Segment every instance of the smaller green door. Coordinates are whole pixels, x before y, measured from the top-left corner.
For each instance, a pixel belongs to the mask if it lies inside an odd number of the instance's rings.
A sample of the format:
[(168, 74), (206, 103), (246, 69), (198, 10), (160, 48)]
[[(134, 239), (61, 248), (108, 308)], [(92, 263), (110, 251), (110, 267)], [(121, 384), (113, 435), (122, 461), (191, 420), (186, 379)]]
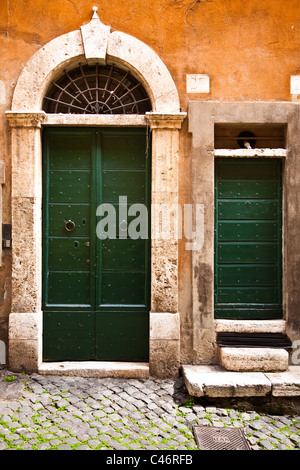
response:
[(216, 159), (215, 166), (215, 318), (224, 319), (276, 319), (282, 317), (282, 204), (281, 161), (277, 159)]

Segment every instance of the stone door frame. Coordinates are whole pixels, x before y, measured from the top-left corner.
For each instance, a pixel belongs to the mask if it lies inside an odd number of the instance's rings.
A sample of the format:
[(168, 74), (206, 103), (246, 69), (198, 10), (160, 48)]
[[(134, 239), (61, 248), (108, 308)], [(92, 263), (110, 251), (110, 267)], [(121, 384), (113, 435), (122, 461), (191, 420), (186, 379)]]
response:
[[(9, 367), (14, 370), (38, 371), (42, 369), (42, 173), (41, 131), (44, 126), (108, 126), (149, 127), (152, 131), (152, 204), (168, 203), (178, 205), (178, 172), (179, 130), (186, 114), (181, 112), (177, 89), (168, 70), (156, 53), (145, 44), (129, 35), (117, 31), (111, 32), (110, 27), (103, 25), (95, 10), (91, 22), (77, 30), (54, 39), (39, 50), (26, 64), (15, 87), (11, 110), (6, 112), (11, 131), (12, 191), (12, 306), (9, 318)], [(64, 115), (46, 114), (42, 109), (43, 98), (51, 82), (66, 69), (75, 67), (82, 61), (104, 63), (112, 63), (131, 71), (143, 84), (151, 99), (153, 111), (144, 116), (136, 115), (107, 116), (103, 115)], [(177, 373), (180, 362), (178, 295), (178, 239), (152, 239), (151, 256), (151, 293), (149, 370), (152, 375), (163, 377), (172, 376)], [(102, 369), (102, 364), (93, 364), (94, 373)], [(152, 216), (152, 231), (159, 221)], [(80, 369), (86, 368), (83, 362)]]
[[(300, 133), (299, 104), (287, 102), (215, 102), (191, 101), (189, 105), (188, 118), (189, 131), (191, 135), (192, 183), (192, 204), (202, 204), (205, 210), (204, 221), (204, 243), (202, 249), (192, 253), (193, 286), (193, 330), (192, 337), (195, 363), (215, 363), (219, 361), (215, 334), (219, 331), (242, 332), (276, 332), (287, 333), (292, 341), (299, 339), (300, 323), (299, 313), (300, 295), (297, 281), (299, 277), (300, 241), (299, 219), (300, 179), (299, 137)], [(283, 159), (282, 183), (283, 187), (283, 231), (282, 250), (283, 264), (282, 268), (283, 307), (284, 315), (282, 320), (214, 320), (214, 313), (214, 158), (223, 154), (214, 150), (215, 124), (246, 125), (265, 125), (280, 124), (286, 127), (286, 148), (284, 152), (274, 152), (274, 156)]]

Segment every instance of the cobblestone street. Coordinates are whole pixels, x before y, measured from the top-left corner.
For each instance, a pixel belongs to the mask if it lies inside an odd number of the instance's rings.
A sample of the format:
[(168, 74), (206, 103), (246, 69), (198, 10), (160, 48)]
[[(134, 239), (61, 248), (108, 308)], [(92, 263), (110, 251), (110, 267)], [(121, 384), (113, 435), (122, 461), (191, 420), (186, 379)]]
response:
[(194, 438), (193, 425), (223, 427), (237, 427), (243, 429), (252, 450), (287, 450), (300, 449), (300, 414), (294, 416), (262, 414), (255, 411), (201, 404), (194, 398), (188, 395), (181, 378), (174, 380), (136, 379), (102, 379), (16, 374), (0, 368), (0, 449), (33, 450), (162, 450), (192, 451), (198, 449)]

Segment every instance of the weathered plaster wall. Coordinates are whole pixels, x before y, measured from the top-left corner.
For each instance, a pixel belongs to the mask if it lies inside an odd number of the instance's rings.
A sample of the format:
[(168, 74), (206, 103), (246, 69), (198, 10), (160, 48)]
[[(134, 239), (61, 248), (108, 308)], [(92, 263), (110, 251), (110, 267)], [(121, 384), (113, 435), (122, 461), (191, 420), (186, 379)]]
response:
[[(0, 36), (1, 58), (0, 81), (0, 159), (6, 162), (6, 181), (3, 187), (3, 223), (11, 223), (11, 176), (9, 138), (9, 130), (4, 113), (11, 106), (12, 94), (17, 80), (23, 68), (32, 55), (45, 44), (59, 35), (78, 29), (91, 19), (92, 7), (96, 5), (102, 22), (139, 39), (154, 49), (170, 71), (179, 92), (182, 111), (187, 111), (189, 100), (240, 101), (291, 101), (290, 88), (290, 75), (300, 74), (299, 52), (300, 36), (300, 17), (299, 0), (212, 0), (132, 0), (126, 4), (120, 0), (81, 0), (77, 2), (70, 0), (3, 0), (0, 5)], [(182, 355), (183, 362), (191, 360), (192, 340), (192, 287), (191, 252), (185, 251), (185, 240), (180, 243), (179, 273), (180, 293), (178, 301), (181, 315)], [(191, 202), (190, 185), (191, 179), (190, 139), (185, 121), (180, 132), (179, 181), (179, 201), (181, 205)], [(10, 250), (4, 250), (2, 265), (0, 269), (0, 340), (7, 340), (7, 320), (10, 309), (10, 285), (11, 255)], [(208, 94), (186, 94), (186, 74), (203, 73), (209, 75), (211, 87)]]

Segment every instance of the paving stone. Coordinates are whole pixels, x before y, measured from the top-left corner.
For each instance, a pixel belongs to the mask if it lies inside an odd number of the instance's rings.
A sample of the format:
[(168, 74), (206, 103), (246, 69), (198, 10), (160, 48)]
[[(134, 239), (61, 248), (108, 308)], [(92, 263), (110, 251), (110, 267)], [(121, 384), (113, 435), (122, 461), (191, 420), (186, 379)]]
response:
[(276, 432), (277, 430), (278, 429), (274, 426), (268, 423), (265, 423), (265, 429), (271, 432)]
[(206, 412), (209, 413), (216, 413), (217, 410), (216, 407), (206, 407)]
[(253, 436), (257, 437), (259, 439), (265, 439), (265, 434), (261, 432), (257, 431), (255, 431), (254, 433), (253, 431)]
[(259, 441), (258, 445), (262, 447), (267, 450), (273, 450), (275, 449), (274, 445), (267, 440), (262, 440), (260, 441)]
[(297, 443), (299, 443), (300, 441), (300, 435), (292, 434), (291, 434), (289, 438), (292, 442)]
[(98, 434), (98, 430), (93, 428), (94, 429), (89, 429), (87, 432), (88, 435), (92, 438), (97, 437), (99, 433)]
[(72, 437), (65, 439), (65, 442), (70, 445), (74, 445), (80, 443), (80, 441), (75, 437)]
[(61, 399), (56, 402), (56, 406), (59, 408), (67, 407), (69, 404), (69, 402), (68, 401), (64, 399)]
[(91, 439), (89, 440), (88, 441), (88, 445), (91, 447), (95, 447), (99, 446), (102, 442), (101, 440), (97, 439)]
[(184, 413), (191, 413), (193, 412), (192, 408), (182, 407), (184, 406), (178, 408), (179, 412)]
[(127, 445), (129, 446), (128, 447), (133, 450), (137, 450), (142, 448), (141, 447), (140, 444), (136, 443), (131, 443)]
[[(75, 446), (78, 450), (111, 449), (118, 450), (139, 449), (154, 450), (171, 448), (178, 450), (197, 449), (192, 428), (194, 422), (198, 425), (230, 426), (243, 428), (252, 450), (271, 449), (300, 449), (300, 416), (260, 414), (255, 409), (246, 411), (196, 403), (191, 407), (184, 405), (191, 400), (184, 386), (182, 378), (173, 380), (132, 379), (88, 379), (77, 377), (67, 377), (41, 376), (33, 373), (28, 379), (27, 388), (33, 392), (24, 391), (21, 398), (5, 404), (0, 402), (0, 451), (8, 447), (4, 439), (16, 448), (45, 450), (52, 448), (71, 450)], [(23, 441), (23, 436), (30, 441)], [(9, 427), (15, 432), (10, 432)]]
[(197, 416), (193, 413), (191, 413), (185, 416), (185, 420), (189, 423), (191, 423), (195, 421), (196, 419), (197, 421)]
[(61, 440), (59, 439), (53, 439), (48, 442), (52, 445), (50, 446), (59, 446), (57, 445), (61, 444)]
[(3, 415), (1, 418), (1, 421), (7, 423), (13, 422), (12, 421), (11, 417), (7, 415)]
[[(225, 409), (221, 408), (216, 410), (216, 415), (218, 416), (227, 417), (228, 415), (228, 411)], [(244, 419), (248, 419), (248, 416), (251, 416), (246, 413), (243, 413), (244, 417), (241, 418)]]
[(249, 436), (251, 437), (247, 437), (247, 441), (252, 445), (256, 444), (257, 443), (259, 439), (258, 438), (254, 436)]
[(248, 423), (249, 427), (256, 430), (260, 430), (264, 428), (264, 425), (259, 421), (253, 421)]
[(210, 421), (207, 419), (198, 419), (197, 424), (197, 425), (202, 426), (206, 426), (210, 425)]
[(178, 435), (174, 437), (174, 441), (175, 440), (178, 442), (182, 443), (187, 441), (188, 440), (187, 437), (186, 437), (183, 435)]
[(294, 447), (294, 445), (292, 441), (286, 438), (287, 439), (282, 440), (281, 442), (287, 446), (287, 447), (292, 448)]
[[(213, 419), (212, 424), (212, 426), (220, 428), (224, 427), (226, 425), (221, 421), (214, 421)], [(241, 425), (242, 427), (242, 424)]]
[(48, 443), (39, 443), (41, 444), (37, 444), (37, 446), (36, 446), (38, 450), (46, 450), (51, 448), (51, 445)]
[(58, 446), (58, 449), (61, 450), (72, 450), (72, 447), (66, 444), (62, 444)]
[(277, 449), (280, 450), (287, 450), (288, 449), (287, 446), (281, 443), (280, 442), (277, 446)]
[(243, 423), (240, 421), (232, 421), (232, 427), (238, 428), (242, 428), (243, 427)]
[(279, 440), (285, 439), (285, 435), (284, 434), (280, 432), (275, 432), (277, 433), (273, 433), (272, 436)]

